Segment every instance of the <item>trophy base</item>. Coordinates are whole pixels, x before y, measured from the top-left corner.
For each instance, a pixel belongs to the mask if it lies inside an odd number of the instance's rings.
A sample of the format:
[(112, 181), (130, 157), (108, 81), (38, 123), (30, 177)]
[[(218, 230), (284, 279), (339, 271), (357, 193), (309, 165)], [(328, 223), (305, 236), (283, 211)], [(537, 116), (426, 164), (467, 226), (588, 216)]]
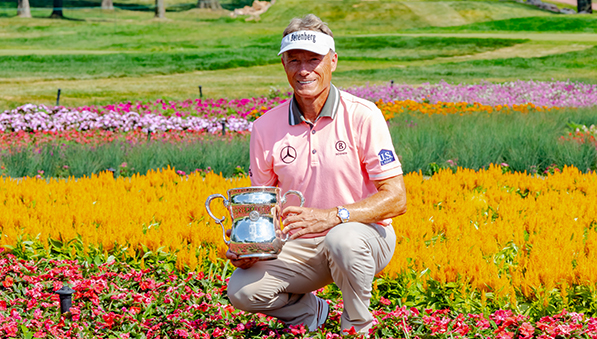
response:
[(265, 253), (255, 253), (251, 254), (246, 254), (238, 255), (239, 259), (252, 258), (257, 258), (262, 261), (269, 260), (277, 259), (278, 255), (277, 254)]

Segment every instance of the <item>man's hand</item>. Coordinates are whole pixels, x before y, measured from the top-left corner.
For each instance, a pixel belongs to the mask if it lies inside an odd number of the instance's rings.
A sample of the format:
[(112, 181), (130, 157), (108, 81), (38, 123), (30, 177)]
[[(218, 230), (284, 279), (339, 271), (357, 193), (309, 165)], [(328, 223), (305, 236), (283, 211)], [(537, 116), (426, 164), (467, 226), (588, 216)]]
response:
[(239, 259), (237, 254), (236, 254), (229, 249), (226, 253), (226, 258), (229, 259), (232, 265), (238, 268), (245, 269), (247, 269), (253, 266), (260, 259), (256, 258), (245, 258)]
[[(378, 192), (366, 198), (352, 204), (346, 204), (342, 206), (350, 211), (350, 221), (358, 222), (367, 224), (376, 223), (385, 219), (391, 219), (406, 212), (406, 192), (402, 175), (389, 178), (374, 182)], [(306, 234), (323, 232), (341, 223), (340, 219), (337, 215), (337, 208), (325, 209), (319, 209), (304, 207), (291, 206), (284, 209), (282, 215), (284, 227), (283, 232), (287, 234), (292, 234), (289, 239), (294, 239)]]
[(289, 239), (294, 239), (306, 234), (323, 232), (335, 226), (340, 223), (340, 219), (336, 215), (337, 211), (335, 208), (326, 210), (294, 206), (290, 206), (285, 208), (282, 215), (284, 227), (283, 232), (292, 234)]
[[(239, 258), (237, 254), (228, 249), (226, 253), (226, 258), (229, 259), (232, 265), (238, 268), (245, 269), (247, 269), (253, 266), (260, 259), (256, 258), (242, 258), (244, 259)], [(226, 234), (229, 238), (231, 235), (231, 229), (226, 230)]]

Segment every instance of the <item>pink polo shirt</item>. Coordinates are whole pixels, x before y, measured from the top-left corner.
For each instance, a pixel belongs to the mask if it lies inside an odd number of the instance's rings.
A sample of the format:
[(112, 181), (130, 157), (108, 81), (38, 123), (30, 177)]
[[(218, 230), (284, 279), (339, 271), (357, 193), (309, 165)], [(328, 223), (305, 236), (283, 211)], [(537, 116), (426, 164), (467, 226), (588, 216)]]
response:
[[(387, 124), (381, 111), (371, 102), (338, 90), (332, 85), (326, 106), (331, 114), (321, 117), (312, 125), (296, 119), (297, 114), (292, 112), (292, 101), (288, 101), (270, 110), (254, 122), (250, 142), (250, 173), (252, 186), (279, 186), (283, 193), (289, 190), (297, 190), (303, 193), (305, 200), (304, 206), (325, 209), (357, 202), (377, 192), (374, 181), (402, 175), (402, 168), (394, 149)], [(287, 204), (300, 205), (299, 200), (293, 195), (289, 195)], [(388, 225), (392, 220), (380, 220), (380, 224)], [(320, 236), (325, 234), (310, 234), (303, 237)]]

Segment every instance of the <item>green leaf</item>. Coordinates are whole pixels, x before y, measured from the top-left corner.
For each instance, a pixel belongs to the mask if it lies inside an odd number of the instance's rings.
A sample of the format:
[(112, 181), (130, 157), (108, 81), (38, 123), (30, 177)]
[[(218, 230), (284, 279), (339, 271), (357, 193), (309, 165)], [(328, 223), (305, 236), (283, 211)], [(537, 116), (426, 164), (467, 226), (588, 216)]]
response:
[(102, 264), (102, 261), (99, 255), (100, 254), (96, 254), (96, 256), (94, 258), (94, 264), (98, 266)]

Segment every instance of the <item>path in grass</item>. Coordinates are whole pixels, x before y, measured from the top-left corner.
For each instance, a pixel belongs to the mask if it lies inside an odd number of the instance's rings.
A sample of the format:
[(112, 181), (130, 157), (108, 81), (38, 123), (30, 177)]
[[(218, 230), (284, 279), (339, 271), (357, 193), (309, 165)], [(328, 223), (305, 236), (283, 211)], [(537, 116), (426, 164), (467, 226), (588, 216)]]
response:
[(375, 34), (361, 34), (356, 36), (361, 37), (390, 36), (430, 37), (475, 38), (513, 39), (526, 39), (539, 41), (543, 41), (573, 43), (588, 43), (597, 44), (597, 33), (580, 33), (536, 32), (484, 32), (472, 33), (448, 32), (446, 33), (397, 33)]

